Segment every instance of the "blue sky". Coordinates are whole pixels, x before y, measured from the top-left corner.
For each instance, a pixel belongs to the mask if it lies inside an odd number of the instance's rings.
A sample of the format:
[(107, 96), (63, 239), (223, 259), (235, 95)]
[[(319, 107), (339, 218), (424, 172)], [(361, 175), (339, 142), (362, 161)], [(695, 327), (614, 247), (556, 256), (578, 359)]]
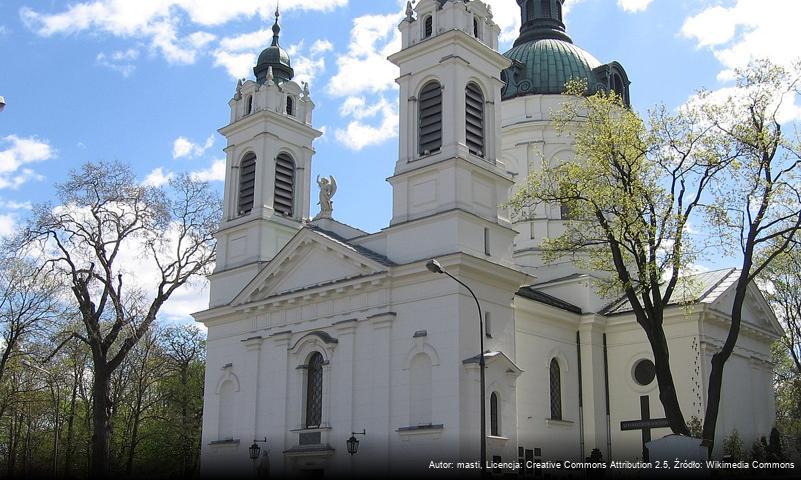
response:
[[(160, 182), (172, 172), (188, 171), (221, 185), (224, 139), (215, 131), (228, 122), (228, 104), (239, 76), (251, 76), (257, 53), (269, 43), (275, 0), (89, 0), (72, 2), (0, 0), (0, 93), (9, 105), (0, 115), (0, 234), (11, 233), (25, 215), (30, 204), (49, 199), (54, 184), (83, 162), (110, 159), (131, 163), (143, 181)], [(397, 0), (281, 0), (282, 45), (290, 51), (299, 79), (309, 81), (316, 108), (314, 125), (326, 133), (317, 143), (312, 175), (335, 175), (340, 188), (335, 199), (335, 218), (371, 232), (387, 226), (391, 212), (391, 191), (385, 179), (391, 175), (397, 155), (397, 94), (394, 67), (384, 59), (400, 47), (396, 29), (406, 2)], [(567, 28), (575, 43), (603, 62), (621, 61), (632, 80), (632, 101), (642, 112), (660, 101), (677, 108), (701, 86), (714, 90), (727, 87), (731, 69), (746, 64), (750, 58), (768, 56), (781, 64), (799, 55), (801, 0), (566, 0)], [(520, 23), (516, 0), (491, 0), (496, 22), (502, 27), (502, 51), (510, 47)]]

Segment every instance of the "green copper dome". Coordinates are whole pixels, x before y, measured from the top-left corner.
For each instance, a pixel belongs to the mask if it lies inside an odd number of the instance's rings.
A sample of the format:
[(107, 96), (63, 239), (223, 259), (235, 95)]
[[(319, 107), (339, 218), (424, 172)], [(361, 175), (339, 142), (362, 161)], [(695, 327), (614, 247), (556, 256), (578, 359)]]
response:
[(507, 85), (503, 93), (503, 99), (532, 94), (558, 94), (562, 93), (567, 82), (574, 79), (578, 80), (585, 79), (591, 88), (598, 83), (593, 70), (600, 66), (600, 62), (587, 52), (571, 43), (563, 40), (546, 38), (517, 45), (503, 55), (516, 62), (512, 67), (504, 72)]
[(563, 21), (563, 0), (517, 0), (521, 10), (521, 23), (520, 36), (515, 42), (513, 48), (503, 55), (513, 61), (513, 65), (502, 73), (502, 79), (506, 84), (502, 92), (503, 101), (527, 95), (546, 94), (560, 94), (564, 92), (565, 84), (571, 80), (586, 80), (588, 87), (588, 95), (600, 90), (613, 91), (619, 94), (627, 105), (629, 104), (628, 78), (621, 65), (616, 62), (603, 65), (589, 53), (573, 44), (571, 38), (567, 35)]
[(257, 64), (254, 68), (254, 72), (258, 82), (262, 84), (266, 82), (269, 70), (272, 68), (273, 75), (276, 82), (280, 83), (291, 80), (294, 76), (294, 72), (289, 55), (279, 44), (280, 33), (281, 29), (278, 21), (280, 14), (276, 9), (275, 15), (276, 19), (272, 28), (273, 32), (273, 39), (271, 45), (260, 53)]

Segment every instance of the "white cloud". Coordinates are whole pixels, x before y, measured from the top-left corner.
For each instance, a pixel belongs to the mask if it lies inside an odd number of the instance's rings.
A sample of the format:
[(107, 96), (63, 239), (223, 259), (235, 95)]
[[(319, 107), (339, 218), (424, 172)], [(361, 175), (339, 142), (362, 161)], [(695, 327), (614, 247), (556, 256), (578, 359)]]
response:
[(100, 53), (96, 56), (96, 61), (98, 65), (108, 68), (121, 74), (127, 78), (135, 71), (136, 67), (133, 63), (139, 56), (139, 50), (132, 48), (122, 51), (117, 51), (110, 54)]
[(0, 209), (13, 210), (30, 210), (34, 207), (31, 202), (19, 202), (12, 200), (7, 201), (0, 199)]
[[(262, 29), (257, 31), (224, 38), (219, 42), (219, 46), (212, 54), (215, 59), (215, 65), (225, 68), (232, 77), (238, 79), (252, 76), (252, 70), (257, 61), (258, 54), (270, 43), (273, 34), (270, 29)], [(324, 55), (333, 50), (333, 45), (330, 41), (323, 39), (318, 39), (309, 48), (305, 48), (303, 41), (285, 48), (290, 56), (295, 74), (294, 80), (298, 82), (307, 82), (311, 85), (318, 76), (325, 72), (326, 66)]]
[(54, 149), (46, 142), (33, 137), (22, 138), (15, 135), (10, 135), (0, 139), (0, 149), (4, 143), (6, 148), (0, 151), (0, 189), (9, 188), (17, 188), (31, 179), (41, 179), (42, 177), (26, 166), (54, 158), (56, 153)]
[[(774, 0), (767, 9), (764, 1), (756, 0), (738, 0), (726, 7), (719, 5), (707, 7), (699, 13), (686, 19), (680, 34), (697, 42), (697, 48), (707, 48), (711, 50), (723, 68), (718, 75), (718, 80), (725, 83), (730, 82), (735, 78), (735, 71), (745, 67), (755, 59), (770, 59), (773, 63), (787, 67), (791, 66), (801, 55), (797, 47), (801, 42), (801, 30), (797, 25), (797, 19), (801, 17), (801, 2), (794, 0)], [(797, 96), (789, 95), (784, 100), (778, 116), (780, 121), (790, 121), (794, 119), (801, 119), (801, 107), (797, 102)], [(737, 92), (734, 87), (726, 86), (711, 93), (708, 100), (713, 103), (737, 98), (743, 92)], [(698, 98), (692, 97), (689, 102), (695, 102)]]
[(174, 178), (175, 174), (172, 172), (164, 171), (163, 166), (155, 169), (147, 176), (143, 182), (143, 185), (147, 186), (160, 187), (167, 184), (170, 180)]
[(509, 42), (515, 40), (519, 34), (521, 16), (520, 8), (517, 2), (505, 0), (485, 0), (491, 6), (493, 15), (493, 21), (501, 28), (500, 42)]
[(191, 158), (196, 158), (201, 156), (214, 145), (215, 141), (214, 135), (213, 134), (207, 138), (207, 139), (203, 145), (195, 144), (185, 137), (182, 136), (177, 138), (174, 142), (173, 147), (173, 159), (177, 159), (186, 157)]
[[(369, 146), (381, 144), (390, 139), (397, 137), (399, 124), (398, 111), (397, 106), (389, 102), (383, 97), (375, 104), (368, 104), (363, 97), (349, 97), (343, 104), (340, 110), (342, 116), (350, 116), (354, 119), (343, 129), (336, 129), (335, 134), (336, 140), (348, 148), (357, 151)], [(371, 118), (376, 118), (380, 121), (375, 127), (363, 121)]]
[[(272, 17), (273, 4), (259, 0), (229, 0), (225, 1), (193, 0), (95, 0), (71, 4), (59, 13), (47, 14), (24, 6), (20, 11), (21, 19), (28, 28), (45, 37), (61, 34), (72, 34), (88, 31), (101, 33), (123, 38), (145, 39), (149, 44), (151, 49), (160, 52), (169, 63), (190, 64), (195, 62), (198, 54), (215, 39), (214, 35), (202, 30), (191, 31), (191, 26), (211, 27), (221, 25), (230, 21), (259, 15), (263, 20)], [(328, 11), (348, 5), (348, 0), (282, 0), (281, 11), (300, 10)], [(190, 32), (184, 32), (181, 27), (188, 26)]]
[(0, 216), (0, 238), (9, 236), (14, 234), (16, 230), (16, 221), (13, 215), (5, 214)]
[(367, 15), (356, 18), (353, 23), (348, 52), (340, 56), (337, 62), (338, 71), (330, 80), (327, 89), (331, 95), (340, 97), (361, 95), (366, 92), (379, 93), (396, 87), (395, 80), (399, 74), (396, 66), (387, 61), (388, 56), (400, 50), (401, 46), (400, 32), (396, 28), (402, 18), (402, 14), (395, 13), (387, 15)]
[(618, 0), (618, 4), (624, 11), (632, 13), (645, 11), (649, 6), (653, 0)]
[(719, 79), (723, 81), (732, 80), (735, 69), (745, 67), (752, 59), (769, 58), (775, 63), (789, 65), (800, 56), (798, 45), (801, 44), (801, 30), (796, 19), (801, 18), (801, 2), (794, 0), (772, 0), (768, 8), (763, 0), (738, 0), (728, 7), (718, 5), (707, 7), (696, 15), (686, 19), (681, 31), (682, 35), (696, 41), (699, 48), (709, 48), (725, 68), (719, 75)]
[(225, 177), (225, 172), (226, 160), (215, 160), (210, 167), (204, 170), (194, 171), (190, 174), (192, 179), (198, 181), (212, 182), (217, 181), (224, 181)]

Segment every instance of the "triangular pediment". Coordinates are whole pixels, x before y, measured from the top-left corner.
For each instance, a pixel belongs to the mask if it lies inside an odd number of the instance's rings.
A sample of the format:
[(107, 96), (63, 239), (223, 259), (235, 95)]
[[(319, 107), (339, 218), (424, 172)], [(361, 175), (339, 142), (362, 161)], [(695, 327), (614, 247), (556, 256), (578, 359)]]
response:
[[(758, 287), (752, 283), (748, 287), (742, 312), (742, 319), (743, 323), (777, 335), (782, 335), (782, 330), (774, 312)], [(710, 303), (714, 310), (730, 314), (734, 300), (736, 288), (736, 284), (732, 284), (716, 298)]]
[(241, 305), (291, 293), (318, 288), (328, 285), (332, 287), (339, 283), (352, 279), (378, 274), (387, 270), (387, 266), (369, 257), (350, 245), (319, 232), (307, 228), (301, 230), (231, 303), (235, 305)]

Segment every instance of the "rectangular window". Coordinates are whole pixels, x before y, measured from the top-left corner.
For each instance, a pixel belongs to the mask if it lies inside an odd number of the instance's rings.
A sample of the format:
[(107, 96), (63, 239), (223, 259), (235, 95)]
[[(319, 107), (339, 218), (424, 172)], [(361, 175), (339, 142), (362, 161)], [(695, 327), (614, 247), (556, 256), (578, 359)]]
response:
[(492, 328), (491, 317), (490, 312), (485, 312), (484, 316), (484, 320), (485, 336), (488, 338), (492, 338)]
[(487, 256), (491, 255), (490, 244), (490, 232), (489, 228), (484, 228), (484, 252)]

